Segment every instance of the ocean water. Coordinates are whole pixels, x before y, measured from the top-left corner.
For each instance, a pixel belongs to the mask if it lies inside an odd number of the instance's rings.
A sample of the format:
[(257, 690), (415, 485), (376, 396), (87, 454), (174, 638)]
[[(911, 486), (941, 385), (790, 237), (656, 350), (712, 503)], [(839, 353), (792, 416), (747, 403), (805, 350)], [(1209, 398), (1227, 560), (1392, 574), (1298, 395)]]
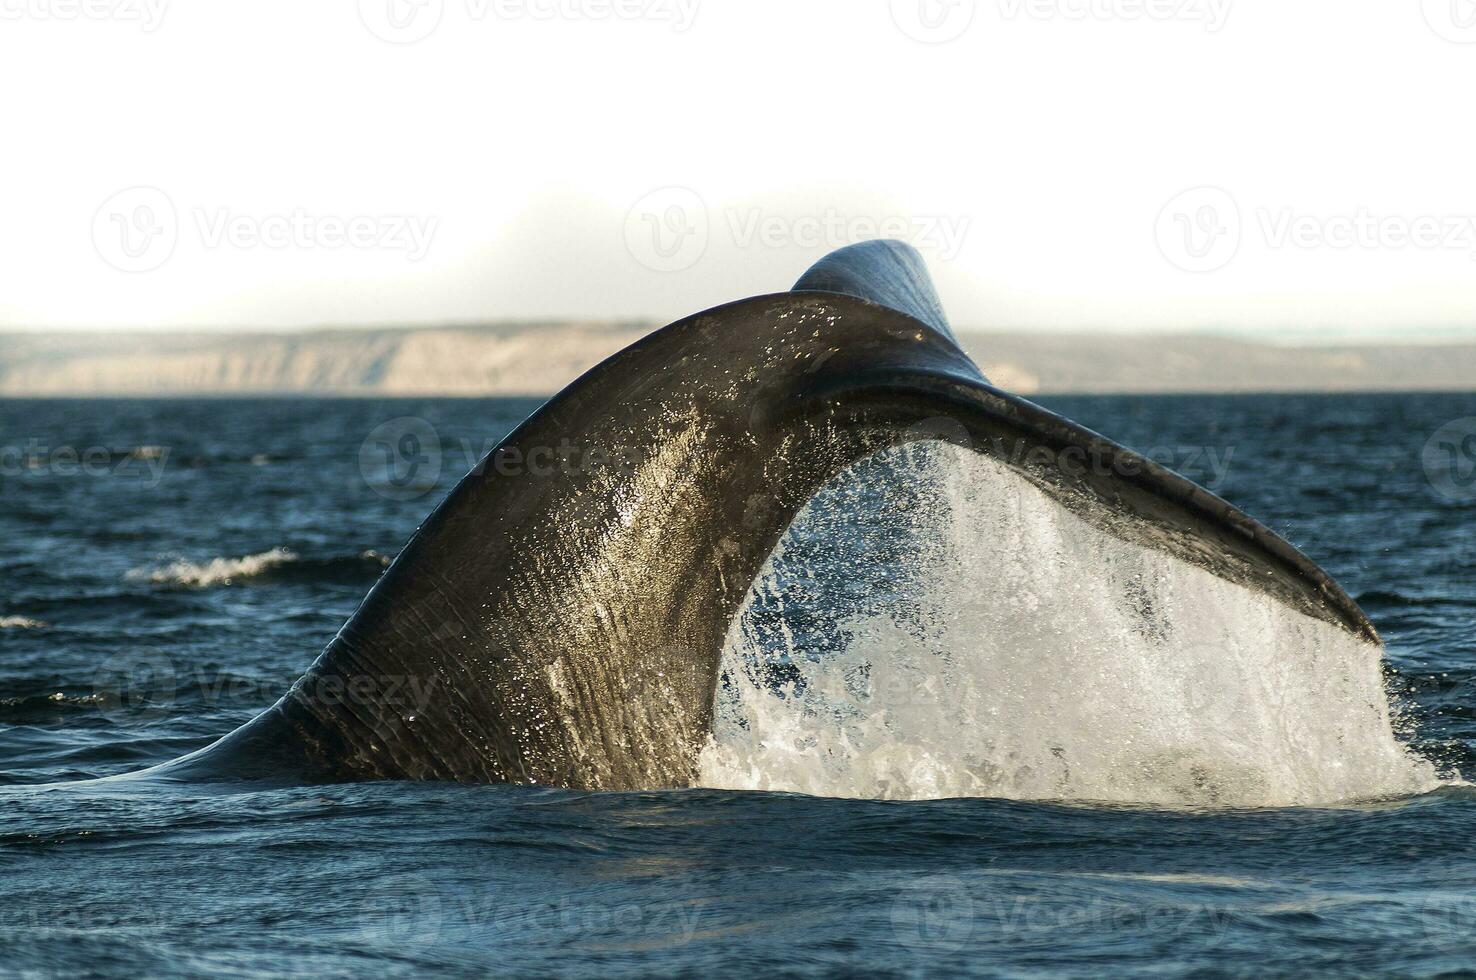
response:
[(946, 446), (916, 447), (863, 463), (810, 505), (776, 553), (729, 639), (714, 742), (703, 755), (702, 789), (606, 795), (545, 788), (390, 783), (299, 787), (108, 782), (57, 786), (143, 768), (203, 746), (274, 701), (326, 643), (439, 496), (536, 400), (264, 400), (0, 401), (0, 972), (34, 975), (837, 975), (1368, 974), (1443, 975), (1476, 968), (1476, 673), (1476, 395), (1050, 397), (1045, 404), (1186, 473), (1270, 525), (1323, 564), (1366, 609), (1386, 639), (1387, 657), (1204, 575), (1090, 532), (997, 465)]

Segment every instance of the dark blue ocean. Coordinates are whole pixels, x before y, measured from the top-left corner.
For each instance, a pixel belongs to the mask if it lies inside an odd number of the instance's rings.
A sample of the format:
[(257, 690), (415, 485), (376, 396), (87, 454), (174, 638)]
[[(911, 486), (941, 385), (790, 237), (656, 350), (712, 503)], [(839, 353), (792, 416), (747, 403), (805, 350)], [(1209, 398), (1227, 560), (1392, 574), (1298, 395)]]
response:
[[(1048, 406), (1181, 470), (1271, 526), (1324, 565), (1369, 612), (1388, 644), (1385, 683), (1402, 739), (1436, 766), (1445, 782), (1425, 794), (1297, 808), (1171, 808), (975, 798), (882, 801), (715, 789), (598, 795), (545, 788), (384, 783), (303, 787), (108, 782), (57, 789), (53, 784), (134, 771), (202, 747), (272, 703), (328, 641), (432, 506), (496, 439), (538, 406), (534, 400), (0, 400), (0, 972), (19, 975), (193, 976), (1036, 975), (1476, 975), (1476, 792), (1461, 783), (1476, 767), (1476, 394), (1042, 398)], [(826, 564), (826, 542), (809, 541), (813, 605), (856, 588), (854, 560)], [(376, 454), (384, 432), (405, 433), (404, 418), (422, 419), (439, 444), (398, 460)], [(826, 620), (823, 608), (770, 610), (800, 632)], [(904, 564), (906, 554), (876, 554), (873, 564)]]

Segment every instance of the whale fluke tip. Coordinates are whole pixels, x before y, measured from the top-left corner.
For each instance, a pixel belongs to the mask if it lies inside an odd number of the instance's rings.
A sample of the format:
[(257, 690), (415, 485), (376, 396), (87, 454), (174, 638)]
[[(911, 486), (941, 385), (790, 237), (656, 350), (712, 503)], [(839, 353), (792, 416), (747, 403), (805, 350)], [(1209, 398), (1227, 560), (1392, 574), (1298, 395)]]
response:
[(928, 325), (958, 346), (922, 256), (909, 244), (892, 238), (865, 241), (833, 251), (811, 266), (795, 284), (792, 292), (813, 291), (845, 294), (863, 299), (908, 315)]

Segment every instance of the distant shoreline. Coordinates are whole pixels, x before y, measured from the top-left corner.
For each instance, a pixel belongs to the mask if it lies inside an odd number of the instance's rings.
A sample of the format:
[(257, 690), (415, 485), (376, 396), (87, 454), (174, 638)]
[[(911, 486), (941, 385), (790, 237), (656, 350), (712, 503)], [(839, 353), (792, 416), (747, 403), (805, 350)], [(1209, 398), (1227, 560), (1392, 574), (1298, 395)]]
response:
[[(8, 333), (0, 344), (0, 397), (530, 397), (547, 397), (592, 366), (651, 331), (647, 324), (582, 322), (480, 325), (476, 326), (329, 328), (289, 331), (156, 331)], [(1277, 343), (1217, 335), (986, 332), (960, 331), (960, 340), (998, 386), (1027, 395), (1070, 394), (1188, 394), (1476, 391), (1476, 342), (1400, 342)]]

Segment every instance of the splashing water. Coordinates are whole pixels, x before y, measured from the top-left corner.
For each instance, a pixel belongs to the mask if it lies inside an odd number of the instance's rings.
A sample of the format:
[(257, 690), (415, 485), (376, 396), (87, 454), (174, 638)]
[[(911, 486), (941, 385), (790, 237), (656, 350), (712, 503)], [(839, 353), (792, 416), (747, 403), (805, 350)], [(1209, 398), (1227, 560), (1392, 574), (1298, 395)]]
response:
[(223, 584), (228, 585), (240, 580), (256, 577), (276, 567), (297, 560), (296, 553), (281, 547), (276, 547), (264, 552), (234, 558), (218, 557), (199, 563), (178, 559), (156, 568), (132, 569), (127, 576), (128, 580), (202, 588)]
[(909, 799), (972, 796), (1128, 803), (1175, 807), (1319, 805), (1428, 791), (1439, 782), (1431, 764), (1407, 750), (1394, 734), (1378, 648), (1178, 559), (1113, 538), (1069, 513), (1008, 467), (967, 450), (935, 443), (880, 454), (824, 489), (797, 519), (761, 576), (726, 645), (714, 736), (701, 757), (702, 785), (851, 797)]

